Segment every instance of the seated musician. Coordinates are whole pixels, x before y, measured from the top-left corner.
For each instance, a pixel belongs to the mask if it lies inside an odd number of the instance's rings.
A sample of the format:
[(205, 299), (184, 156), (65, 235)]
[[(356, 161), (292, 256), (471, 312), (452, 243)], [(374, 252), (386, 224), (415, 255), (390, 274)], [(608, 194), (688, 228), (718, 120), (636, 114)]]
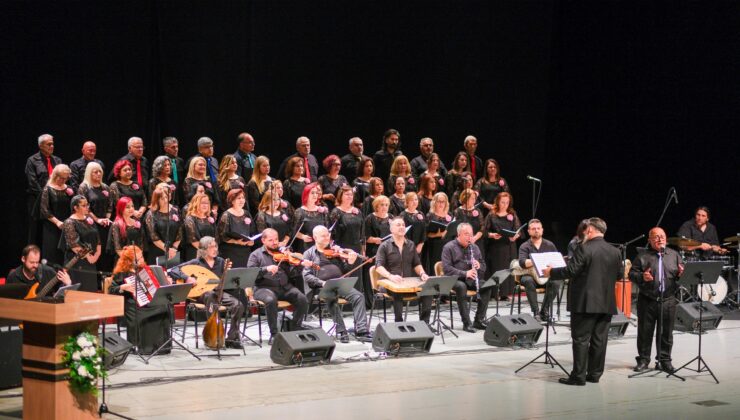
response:
[[(326, 280), (342, 277), (343, 274), (351, 270), (359, 254), (350, 250), (346, 253), (334, 256), (331, 252), (338, 253), (338, 247), (330, 247), (331, 237), (327, 228), (323, 226), (315, 226), (312, 233), (315, 244), (303, 253), (305, 259), (321, 267), (320, 271), (310, 267), (303, 267), (303, 278), (309, 288), (318, 289), (324, 286)], [(364, 295), (352, 287), (349, 293), (339, 295), (350, 303), (353, 312), (355, 327), (355, 334), (358, 340), (364, 342), (372, 342), (372, 336), (368, 329)], [(327, 300), (328, 309), (333, 315), (341, 343), (349, 343), (349, 336), (344, 323), (341, 309), (337, 303), (337, 299)]]
[[(553, 242), (543, 238), (543, 227), (541, 221), (537, 219), (531, 219), (527, 226), (528, 232), (530, 238), (521, 245), (519, 249), (519, 254), (518, 263), (521, 268), (525, 269), (534, 267), (530, 256), (535, 253), (554, 252), (559, 252)], [(526, 293), (533, 315), (540, 320), (546, 320), (549, 316), (549, 309), (562, 284), (563, 280), (550, 280), (551, 284), (547, 287), (541, 310), (538, 311), (537, 291), (536, 293), (537, 284), (531, 275), (523, 275), (519, 281), (525, 288)]]
[[(427, 280), (429, 276), (424, 271), (419, 255), (416, 251), (414, 243), (405, 237), (405, 223), (402, 217), (396, 217), (390, 221), (391, 238), (381, 243), (376, 254), (376, 271), (380, 276), (400, 285), (404, 283), (404, 278), (415, 276), (419, 276), (422, 282)], [(404, 293), (397, 293), (387, 289), (383, 290), (393, 297), (395, 322), (403, 322), (403, 297), (414, 294)], [(420, 320), (429, 323), (431, 314), (432, 296), (422, 296), (420, 300)]]
[[(307, 311), (308, 304), (305, 294), (288, 281), (295, 269), (287, 262), (275, 262), (276, 256), (280, 255), (278, 232), (271, 228), (266, 228), (261, 238), (263, 246), (252, 252), (248, 261), (247, 267), (257, 267), (261, 269), (255, 284), (254, 298), (264, 303), (267, 320), (270, 331), (269, 345), (273, 344), (274, 338), (278, 332), (277, 324), (278, 300), (286, 300), (294, 307), (293, 318), (290, 324), (290, 330), (303, 330), (302, 322)], [(312, 264), (310, 262), (302, 261), (303, 266)]]
[(694, 219), (684, 222), (678, 231), (677, 236), (695, 240), (700, 242), (700, 245), (686, 247), (686, 250), (696, 252), (701, 259), (708, 259), (713, 253), (724, 254), (728, 252), (725, 248), (721, 248), (716, 227), (711, 223), (709, 223), (710, 215), (709, 209), (704, 206), (699, 206), (695, 212)]
[(22, 265), (11, 271), (6, 278), (6, 284), (22, 284), (33, 287), (34, 284), (38, 284), (35, 294), (40, 291), (51, 281), (56, 277), (59, 284), (53, 287), (46, 296), (53, 296), (57, 289), (63, 285), (71, 285), (71, 279), (66, 271), (62, 270), (56, 271), (49, 266), (40, 263), (41, 259), (41, 252), (38, 246), (31, 244), (23, 248), (21, 259)]
[[(221, 278), (225, 271), (231, 268), (231, 264), (226, 265), (226, 260), (218, 256), (218, 246), (214, 237), (208, 236), (204, 236), (199, 240), (196, 259), (185, 262), (176, 267), (171, 270), (171, 275), (174, 279), (185, 280), (189, 283), (195, 283), (196, 279), (182, 272), (181, 268), (187, 265), (197, 265), (206, 268)], [(228, 332), (225, 339), (225, 344), (227, 348), (243, 349), (240, 338), (239, 331), (239, 324), (245, 310), (244, 306), (239, 299), (228, 293), (223, 293), (222, 298), (221, 305), (229, 309), (231, 316)], [(218, 308), (218, 289), (204, 293), (196, 300), (200, 303), (203, 303), (206, 307), (208, 317), (210, 317), (214, 308)]]
[[(441, 257), (444, 275), (449, 276), (456, 276), (458, 280), (453, 288), (455, 292), (459, 310), (463, 323), (463, 331), (474, 333), (477, 329), (486, 330), (486, 313), (493, 287), (479, 289), (484, 279), (486, 267), (480, 249), (472, 240), (474, 236), (472, 226), (467, 223), (460, 223), (457, 227), (457, 239), (444, 245)], [(475, 321), (471, 323), (467, 298), (467, 290), (477, 290), (479, 295), (478, 305), (476, 310)]]
[[(168, 312), (170, 309), (169, 305), (147, 306), (138, 307), (134, 297), (137, 285), (133, 282), (127, 282), (126, 278), (134, 276), (137, 269), (145, 266), (146, 262), (140, 247), (133, 245), (122, 247), (119, 258), (113, 271), (113, 280), (109, 288), (109, 294), (124, 295), (124, 313), (127, 329), (127, 340), (137, 346), (139, 354), (152, 354), (170, 338), (171, 329), (170, 316)], [(169, 353), (170, 349), (166, 348), (163, 353)]]

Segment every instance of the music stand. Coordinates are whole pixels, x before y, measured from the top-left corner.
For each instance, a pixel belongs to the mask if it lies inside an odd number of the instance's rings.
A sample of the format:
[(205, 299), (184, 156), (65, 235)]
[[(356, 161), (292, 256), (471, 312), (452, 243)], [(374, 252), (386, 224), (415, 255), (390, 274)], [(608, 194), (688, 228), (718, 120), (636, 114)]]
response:
[[(260, 267), (241, 267), (237, 268), (232, 268), (226, 272), (224, 280), (224, 291), (236, 289), (245, 289), (249, 287), (254, 288), (255, 283), (260, 271)], [(259, 343), (241, 332), (240, 328), (240, 340), (243, 344), (245, 338), (255, 345), (262, 347)], [(244, 354), (246, 354), (245, 349), (242, 349)], [(248, 309), (249, 308), (245, 308), (245, 314)]]
[(449, 296), (451, 291), (457, 280), (457, 276), (436, 276), (427, 278), (427, 281), (421, 284), (421, 291), (417, 292), (417, 296), (421, 297), (428, 296), (432, 296), (437, 302), (435, 310), (434, 319), (429, 326), (436, 325), (432, 330), (435, 335), (439, 335), (444, 343), (444, 330), (448, 331), (457, 338), (458, 338), (457, 334), (440, 318), (440, 300), (441, 296)]
[[(344, 277), (340, 278), (336, 278), (327, 280), (319, 292), (318, 297), (320, 299), (324, 299), (325, 301), (334, 300), (341, 296), (345, 296), (350, 293), (358, 279), (358, 277)], [(336, 328), (336, 323), (329, 330), (327, 333), (329, 333)]]
[(73, 284), (65, 286), (62, 287), (57, 290), (53, 296), (54, 299), (59, 298), (63, 299), (66, 294), (67, 291), (72, 290), (77, 290), (81, 287), (81, 283), (76, 283), (78, 284)]
[[(699, 285), (699, 291), (698, 295), (699, 303), (698, 307), (699, 317), (699, 329), (698, 334), (699, 338), (698, 345), (698, 355), (674, 371), (675, 372), (685, 369), (700, 373), (707, 371), (714, 379), (717, 384), (719, 384), (718, 380), (703, 358), (702, 353), (703, 318), (704, 304), (702, 294), (704, 284), (715, 284), (723, 268), (723, 262), (719, 261), (701, 261), (687, 263), (681, 276), (678, 281), (690, 287)], [(697, 369), (692, 369), (687, 366), (697, 360)]]
[(180, 264), (181, 260), (181, 256), (179, 250), (172, 259), (167, 259), (164, 255), (156, 257), (156, 265), (164, 267), (166, 269), (170, 267), (173, 267)]
[(491, 287), (496, 286), (496, 296), (494, 296), (496, 303), (496, 314), (488, 318), (487, 321), (488, 322), (494, 317), (499, 317), (499, 301), (498, 296), (500, 289), (500, 284), (511, 276), (512, 269), (503, 269), (497, 271), (484, 283), (478, 288), (482, 289), (487, 287)]
[(162, 285), (156, 292), (147, 306), (167, 306), (167, 310), (170, 321), (170, 338), (158, 348), (150, 355), (142, 360), (148, 365), (150, 359), (158, 355), (169, 344), (173, 343), (189, 353), (194, 357), (200, 361), (202, 359), (195, 354), (180, 342), (174, 339), (173, 329), (174, 323), (174, 312), (170, 306), (185, 301), (189, 293), (193, 286), (191, 283), (181, 283), (183, 284)]

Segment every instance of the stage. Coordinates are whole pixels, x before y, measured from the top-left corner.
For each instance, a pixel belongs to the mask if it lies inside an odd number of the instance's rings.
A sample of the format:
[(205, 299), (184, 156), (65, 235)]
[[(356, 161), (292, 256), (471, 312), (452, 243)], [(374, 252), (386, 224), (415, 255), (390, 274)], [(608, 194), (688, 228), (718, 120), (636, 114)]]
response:
[[(740, 312), (727, 313), (718, 328), (703, 335), (703, 356), (721, 383), (716, 385), (709, 373), (698, 374), (684, 370), (685, 382), (662, 375), (629, 379), (636, 356), (636, 328), (631, 324), (623, 337), (610, 340), (607, 353), (606, 371), (599, 384), (588, 383), (584, 387), (559, 385), (556, 380), (564, 375), (560, 368), (535, 363), (518, 373), (513, 372), (541, 353), (546, 345), (544, 331), (536, 347), (527, 350), (487, 346), (483, 340), (483, 330), (473, 334), (455, 329), (459, 339), (446, 332), (445, 344), (436, 336), (430, 353), (416, 356), (386, 357), (371, 350), (371, 345), (353, 341), (348, 344), (337, 343), (331, 364), (287, 368), (271, 362), (265, 334), (263, 348), (247, 344), (245, 357), (241, 351), (228, 350), (222, 360), (206, 356), (200, 362), (183, 350), (173, 350), (172, 354), (156, 357), (146, 366), (137, 355), (130, 355), (122, 367), (111, 370), (106, 398), (110, 410), (137, 419), (267, 418), (272, 419), (323, 419), (330, 418), (377, 419), (604, 418), (735, 418), (740, 411), (740, 399), (737, 392), (740, 382)], [(567, 316), (563, 318), (554, 335), (550, 330), (550, 352), (569, 372), (572, 360)], [(675, 332), (673, 362), (677, 368), (696, 356), (698, 341), (697, 334)], [(19, 388), (0, 392), (0, 418), (20, 418), (22, 401)], [(214, 351), (194, 348), (194, 337), (186, 337), (186, 344), (199, 356), (214, 355)], [(247, 329), (249, 337), (257, 338), (256, 326)], [(345, 313), (347, 325), (352, 326), (350, 314)], [(417, 319), (417, 313), (411, 312), (408, 319)], [(456, 312), (456, 328), (462, 327)], [(489, 314), (496, 312), (492, 304)], [(325, 319), (324, 328), (331, 323)]]

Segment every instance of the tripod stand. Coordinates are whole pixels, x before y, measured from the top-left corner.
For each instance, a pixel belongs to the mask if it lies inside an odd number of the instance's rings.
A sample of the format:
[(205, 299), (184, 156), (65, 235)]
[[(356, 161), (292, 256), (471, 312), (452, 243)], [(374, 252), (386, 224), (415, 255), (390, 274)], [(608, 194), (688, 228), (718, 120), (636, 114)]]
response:
[(170, 338), (158, 348), (150, 355), (144, 359), (146, 365), (154, 357), (160, 354), (168, 345), (175, 344), (200, 361), (202, 359), (195, 354), (180, 342), (174, 339), (173, 331), (175, 320), (173, 308), (174, 304), (184, 301), (193, 285), (188, 283), (178, 284), (163, 286), (158, 289), (149, 305), (155, 306), (160, 305), (166, 305), (170, 322)]
[(440, 307), (441, 295), (449, 296), (452, 288), (457, 280), (457, 278), (453, 276), (440, 276), (438, 277), (429, 277), (427, 281), (422, 284), (421, 290), (416, 294), (420, 297), (427, 296), (433, 296), (437, 303), (435, 307), (434, 320), (429, 324), (436, 336), (439, 335), (445, 344), (444, 335), (445, 329), (457, 338), (459, 338), (457, 334), (443, 321), (441, 320), (440, 313), (441, 315)]
[[(131, 420), (135, 420), (131, 418), (115, 412), (110, 411), (107, 405), (106, 400), (106, 376), (102, 374), (102, 400), (98, 410), (98, 414), (102, 417), (103, 414), (110, 414), (124, 419)], [(104, 324), (103, 323), (102, 338), (102, 343), (106, 343), (106, 333), (105, 320), (103, 320)]]
[[(540, 363), (544, 364), (549, 365), (553, 368), (557, 365), (567, 375), (569, 374), (564, 368), (552, 355), (549, 351), (549, 333), (553, 316), (553, 306), (551, 303), (549, 306), (549, 312), (545, 330), (546, 331), (545, 350), (539, 355), (515, 371), (517, 373), (533, 363)], [(546, 285), (546, 296), (549, 289), (551, 287), (551, 283), (549, 280)], [(543, 357), (544, 355), (544, 360), (541, 362), (537, 362), (537, 360)]]

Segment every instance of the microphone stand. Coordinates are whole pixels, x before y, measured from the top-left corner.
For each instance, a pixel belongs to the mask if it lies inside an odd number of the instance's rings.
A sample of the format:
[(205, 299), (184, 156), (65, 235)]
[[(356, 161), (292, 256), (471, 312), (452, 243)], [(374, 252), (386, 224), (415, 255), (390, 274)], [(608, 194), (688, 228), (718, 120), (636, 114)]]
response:
[[(537, 209), (539, 197), (541, 193), (542, 185), (542, 181), (529, 176), (528, 178), (532, 181), (532, 219), (534, 219), (536, 214), (536, 209)], [(539, 192), (538, 190), (536, 194), (536, 183), (540, 183)]]
[[(137, 344), (133, 347), (136, 349), (136, 353), (139, 358), (147, 364), (148, 364), (148, 360), (141, 354), (139, 345), (141, 340), (141, 329), (139, 323), (139, 319), (138, 315), (139, 311), (137, 300), (141, 280), (138, 274), (139, 263), (138, 261), (137, 254), (134, 249), (134, 278), (135, 292), (133, 297), (134, 303), (134, 317), (136, 328), (136, 342)], [(130, 242), (131, 246), (135, 246), (133, 239)], [(127, 339), (128, 337), (128, 327), (127, 329)]]
[[(669, 190), (662, 212), (655, 226), (660, 226), (664, 216), (667, 210), (670, 205), (671, 200), (674, 196), (675, 192), (675, 188), (671, 187)], [(677, 204), (677, 199), (676, 202)]]

